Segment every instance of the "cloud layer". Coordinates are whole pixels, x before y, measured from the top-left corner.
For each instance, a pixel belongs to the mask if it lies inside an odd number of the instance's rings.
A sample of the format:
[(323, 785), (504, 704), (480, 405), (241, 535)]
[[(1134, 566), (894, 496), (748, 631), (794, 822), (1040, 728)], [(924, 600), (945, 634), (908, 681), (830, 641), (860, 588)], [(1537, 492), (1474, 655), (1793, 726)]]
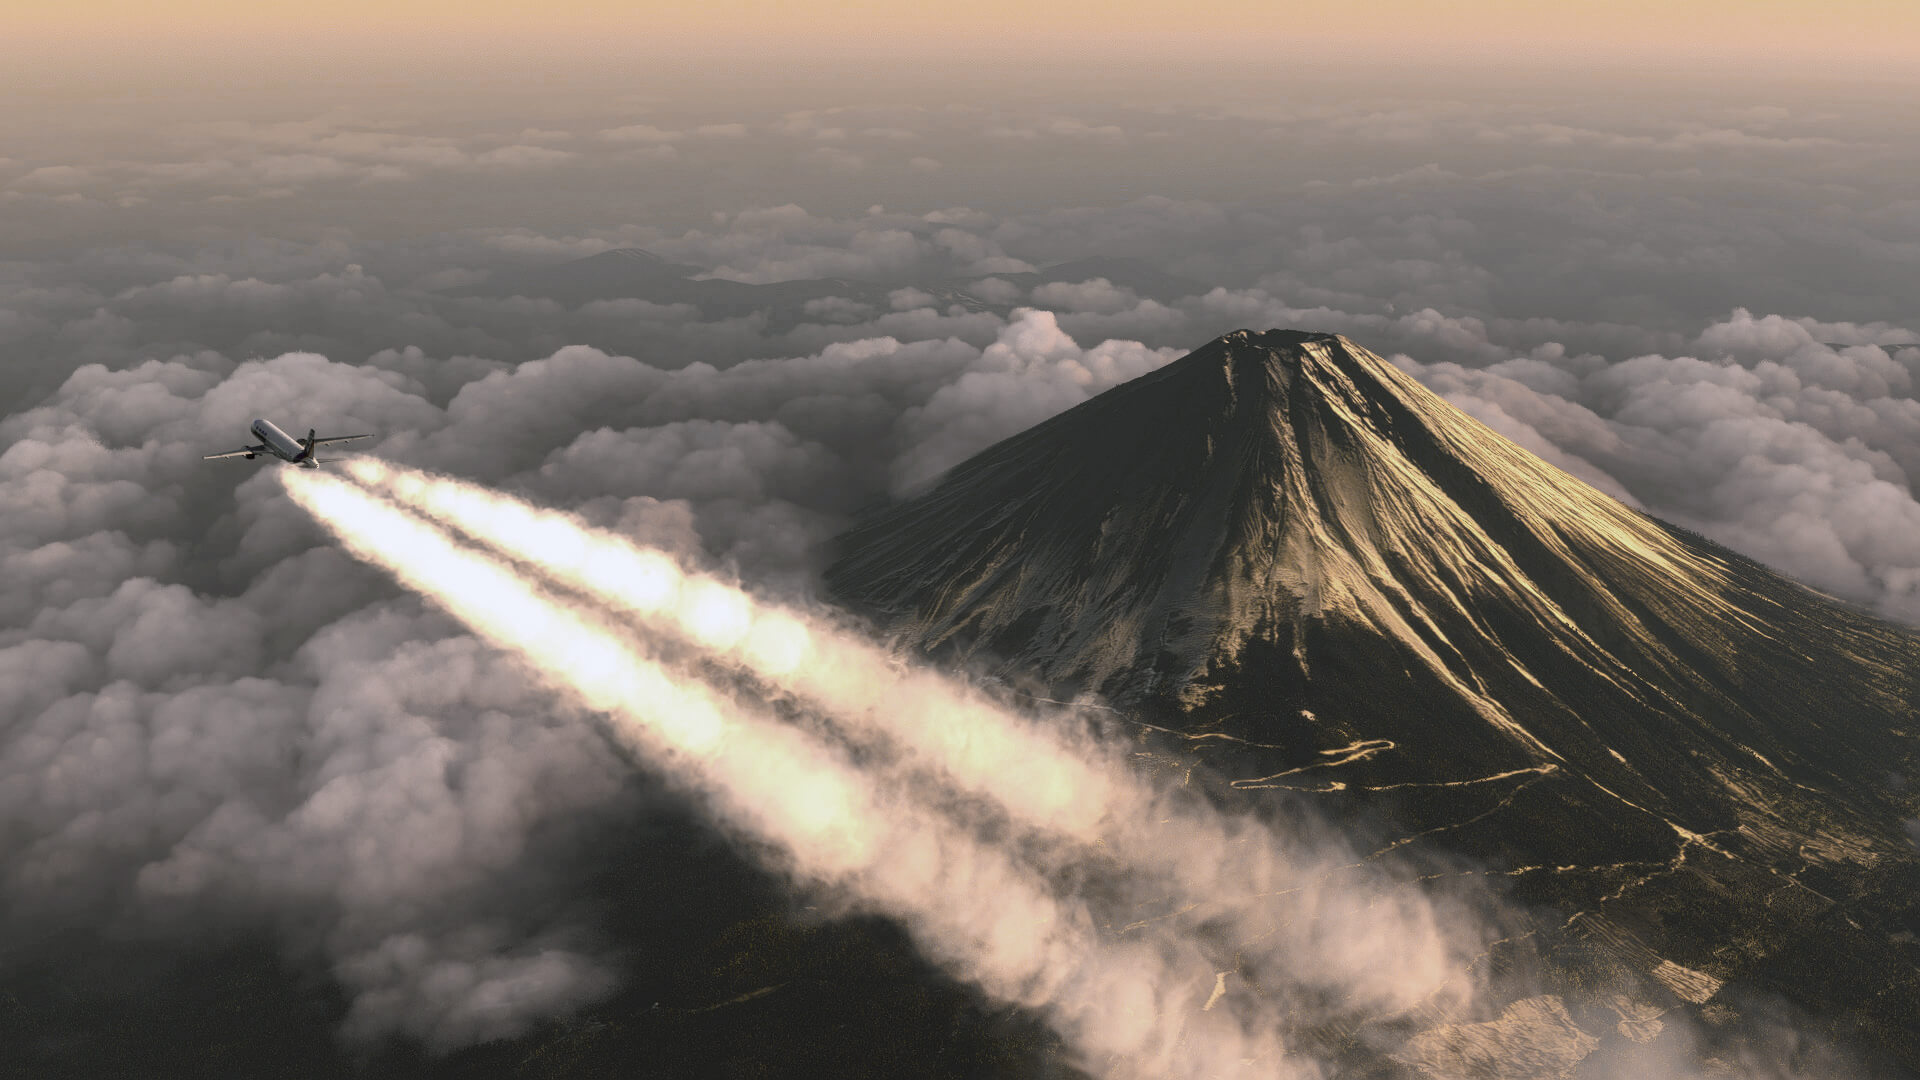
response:
[[(343, 987), (356, 1040), (397, 1032), (438, 1050), (511, 1033), (605, 995), (621, 976), (590, 915), (565, 902), (578, 866), (563, 843), (643, 800), (615, 751), (526, 674), (338, 551), (256, 466), (199, 457), (238, 444), (250, 419), (382, 434), (376, 453), (520, 492), (792, 597), (812, 594), (819, 546), (869, 503), (914, 489), (970, 454), (1237, 327), (1337, 330), (1382, 353), (1526, 448), (1619, 497), (1891, 617), (1920, 621), (1920, 404), (1916, 404), (1920, 245), (1906, 114), (1844, 95), (1681, 95), (1648, 109), (1645, 87), (1604, 95), (1288, 85), (1198, 95), (1199, 103), (746, 101), (682, 107), (636, 92), (579, 96), (544, 117), (437, 96), (265, 105), (251, 115), (101, 120), (76, 104), (12, 138), (0, 168), (0, 416), (0, 929), (262, 927)], [(590, 299), (556, 294), (567, 261), (639, 247), (659, 256)]]

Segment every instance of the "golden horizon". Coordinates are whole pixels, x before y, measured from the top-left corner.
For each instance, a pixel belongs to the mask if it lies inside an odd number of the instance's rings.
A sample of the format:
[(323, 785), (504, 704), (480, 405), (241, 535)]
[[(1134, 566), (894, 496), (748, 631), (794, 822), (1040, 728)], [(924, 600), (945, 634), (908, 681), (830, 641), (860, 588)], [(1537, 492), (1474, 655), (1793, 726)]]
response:
[(1559, 0), (1458, 0), (1439, 15), (1431, 0), (1295, 0), (1201, 0), (1176, 8), (1152, 0), (1068, 1), (1044, 6), (1020, 0), (973, 0), (958, 17), (952, 9), (874, 0), (786, 3), (775, 0), (721, 0), (647, 8), (604, 0), (562, 0), (542, 6), (504, 0), (342, 0), (324, 5), (262, 5), (244, 0), (178, 0), (162, 7), (137, 0), (15, 0), (9, 7), (9, 36), (16, 45), (226, 47), (242, 44), (372, 47), (434, 44), (455, 51), (538, 42), (543, 49), (575, 44), (583, 54), (632, 49), (861, 52), (879, 50), (1026, 52), (1073, 43), (1093, 48), (1241, 51), (1306, 43), (1361, 42), (1395, 54), (1512, 52), (1518, 60), (1545, 60), (1525, 50), (1559, 47), (1575, 62), (1598, 54), (1705, 55), (1773, 54), (1843, 62), (1863, 57), (1920, 54), (1920, 4), (1901, 0)]

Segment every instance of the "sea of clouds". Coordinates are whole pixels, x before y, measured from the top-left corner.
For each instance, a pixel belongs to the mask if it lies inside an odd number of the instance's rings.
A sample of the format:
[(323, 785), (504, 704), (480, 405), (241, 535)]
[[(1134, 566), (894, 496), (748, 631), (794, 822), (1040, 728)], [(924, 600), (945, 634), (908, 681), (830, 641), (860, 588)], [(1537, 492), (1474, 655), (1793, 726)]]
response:
[[(1238, 327), (1335, 330), (1388, 357), (1505, 436), (1620, 498), (1895, 620), (1920, 621), (1920, 399), (1920, 207), (1892, 181), (1913, 153), (1894, 120), (1847, 101), (1695, 100), (1671, 112), (1353, 91), (1346, 98), (1185, 107), (845, 105), (701, 115), (616, 100), (538, 124), (498, 127), (456, 110), (387, 117), (352, 109), (150, 125), (117, 141), (41, 132), (0, 157), (0, 218), (13, 253), (0, 269), (0, 904), (8, 934), (75, 926), (265, 925), (321, 961), (350, 997), (356, 1035), (402, 1032), (441, 1049), (511, 1033), (604, 996), (620, 979), (590, 917), (561, 902), (567, 845), (544, 842), (632, 799), (620, 758), (530, 677), (330, 543), (257, 462), (199, 460), (239, 444), (256, 416), (298, 432), (377, 432), (371, 452), (561, 506), (784, 596), (814, 597), (821, 545), (870, 504), (917, 489), (971, 454)], [(691, 304), (488, 294), (489, 280), (635, 246), (737, 283), (839, 278), (846, 288), (796, 310), (713, 319)], [(1037, 282), (1033, 270), (1097, 255), (1106, 272)]]

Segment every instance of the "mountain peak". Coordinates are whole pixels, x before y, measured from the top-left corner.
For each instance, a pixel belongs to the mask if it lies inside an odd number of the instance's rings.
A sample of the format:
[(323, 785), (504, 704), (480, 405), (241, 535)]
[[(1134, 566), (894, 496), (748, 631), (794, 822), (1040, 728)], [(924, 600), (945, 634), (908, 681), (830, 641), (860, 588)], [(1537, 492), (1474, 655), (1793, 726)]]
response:
[(1263, 367), (1296, 371), (1303, 363), (1326, 362), (1329, 349), (1349, 347), (1352, 343), (1338, 335), (1289, 330), (1270, 330), (1262, 332), (1242, 329), (1223, 335), (1189, 356), (1205, 355), (1209, 349), (1219, 349), (1230, 370), (1244, 372)]
[(1341, 426), (1357, 424), (1383, 429), (1392, 425), (1387, 415), (1396, 410), (1409, 413), (1423, 427), (1448, 427), (1455, 412), (1385, 360), (1339, 334), (1286, 330), (1254, 331), (1242, 329), (1221, 336), (1177, 363), (1220, 367), (1237, 407), (1267, 414), (1275, 436), (1286, 440), (1295, 421), (1309, 421), (1306, 415), (1295, 416), (1290, 410), (1312, 403), (1333, 410), (1318, 417), (1320, 422)]
[(1233, 352), (1249, 349), (1288, 350), (1310, 343), (1335, 342), (1350, 344), (1341, 334), (1283, 329), (1260, 331), (1242, 328), (1222, 335), (1195, 353), (1204, 352), (1207, 348), (1217, 347)]
[[(1501, 598), (1547, 635), (1565, 634), (1572, 620), (1543, 599), (1510, 550), (1514, 545), (1630, 549), (1642, 573), (1712, 575), (1713, 563), (1693, 557), (1665, 528), (1543, 464), (1441, 400), (1381, 358), (1338, 335), (1284, 330), (1224, 334), (1176, 362), (1036, 427), (956, 467), (937, 489), (850, 532), (831, 581), (873, 605), (915, 619), (932, 644), (963, 640), (1057, 678), (1122, 696), (1173, 689), (1189, 702), (1206, 697), (1205, 674), (1281, 621), (1332, 617), (1359, 622), (1408, 641), (1438, 671), (1448, 671), (1450, 646), (1419, 629), (1435, 621), (1412, 597), (1438, 598), (1457, 609), (1464, 595)], [(927, 596), (920, 559), (903, 565), (866, 542), (911, 520), (928, 523), (930, 549), (952, 553), (958, 578)], [(991, 522), (960, 520), (973, 507), (990, 507)], [(1068, 566), (1090, 575), (1066, 589)], [(1303, 645), (1292, 652), (1303, 668), (1313, 661)]]
[[(985, 661), (1066, 692), (1086, 690), (1199, 718), (1216, 714), (1256, 677), (1266, 694), (1253, 714), (1379, 714), (1379, 705), (1326, 690), (1381, 664), (1463, 718), (1443, 752), (1527, 769), (1590, 757), (1599, 749), (1613, 791), (1671, 800), (1648, 779), (1668, 765), (1654, 760), (1617, 770), (1621, 741), (1657, 746), (1670, 720), (1709, 740), (1723, 739), (1726, 714), (1750, 729), (1745, 763), (1773, 776), (1813, 752), (1749, 722), (1762, 713), (1798, 729), (1831, 698), (1805, 691), (1753, 699), (1756, 655), (1803, 666), (1807, 648), (1780, 644), (1810, 634), (1860, 676), (1842, 692), (1865, 709), (1901, 714), (1905, 681), (1891, 672), (1915, 657), (1913, 639), (1699, 538), (1636, 511), (1534, 457), (1452, 406), (1382, 358), (1336, 334), (1238, 330), (960, 463), (929, 491), (870, 516), (840, 538), (827, 584), (842, 597), (880, 616), (922, 649)], [(1635, 732), (1602, 739), (1583, 714), (1603, 699), (1642, 719)], [(1868, 767), (1845, 737), (1824, 737), (1817, 750), (1828, 766)]]

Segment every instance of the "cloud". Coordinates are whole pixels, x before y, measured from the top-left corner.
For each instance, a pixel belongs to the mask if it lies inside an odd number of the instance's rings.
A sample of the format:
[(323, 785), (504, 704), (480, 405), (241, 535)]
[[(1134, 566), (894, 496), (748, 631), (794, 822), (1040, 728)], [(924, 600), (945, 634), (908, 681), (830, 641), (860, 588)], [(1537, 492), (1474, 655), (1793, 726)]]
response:
[(475, 155), (473, 161), (476, 165), (487, 168), (516, 169), (532, 169), (545, 168), (574, 160), (579, 156), (572, 152), (537, 146), (516, 144), (492, 149)]
[[(44, 921), (138, 905), (152, 918), (191, 919), (194, 906), (254, 911), (304, 943), (336, 953), (361, 1025), (438, 1030), (493, 993), (483, 984), (443, 987), (438, 999), (394, 1007), (420, 972), (368, 967), (365, 956), (415, 938), (417, 966), (442, 967), (475, 950), (474, 935), (504, 925), (520, 940), (540, 926), (488, 899), (502, 875), (539, 859), (528, 837), (615, 798), (621, 768), (576, 721), (554, 717), (522, 677), (486, 664), (470, 639), (448, 639), (384, 601), (313, 639), (300, 653), (302, 673), (280, 678), (255, 677), (269, 621), (283, 617), (251, 595), (218, 602), (145, 578), (131, 578), (105, 598), (68, 604), (29, 625), (34, 643), (7, 648), (8, 657), (38, 654), (36, 711), (8, 716), (8, 736), (0, 753), (12, 832), (5, 886), (19, 919)], [(335, 592), (336, 602), (286, 596), (336, 611), (339, 591), (373, 601), (378, 593), (350, 566), (328, 556), (332, 566), (311, 584)], [(550, 1012), (537, 997), (490, 1003), (484, 1031), (502, 1030)], [(583, 973), (571, 993), (608, 977), (583, 956), (558, 954)], [(441, 680), (465, 667), (475, 674), (458, 689)], [(99, 668), (86, 671), (78, 649), (98, 658)]]
[[(890, 105), (804, 109), (787, 100), (697, 118), (599, 98), (503, 125), (473, 102), (373, 117), (262, 103), (272, 121), (150, 125), (131, 112), (80, 145), (34, 136), (0, 162), (11, 237), (0, 285), (0, 756), (4, 929), (19, 941), (46, 925), (266, 928), (341, 985), (355, 1038), (400, 1031), (438, 1050), (513, 1032), (606, 994), (629, 962), (607, 954), (593, 915), (568, 905), (577, 865), (530, 840), (587, 828), (633, 799), (625, 765), (518, 670), (345, 558), (244, 462), (199, 462), (243, 437), (250, 418), (381, 432), (380, 454), (500, 484), (797, 596), (814, 592), (815, 547), (867, 503), (916, 487), (967, 455), (1233, 328), (1286, 326), (1343, 332), (1386, 354), (1523, 446), (1607, 491), (1898, 618), (1920, 619), (1913, 480), (1920, 463), (1911, 332), (1920, 211), (1901, 184), (1914, 144), (1895, 110), (1843, 103), (1742, 108), (1663, 102), (1672, 119), (1616, 103), (1412, 94), (1376, 85), (1365, 99), (1334, 94), (1137, 108), (986, 100), (947, 110)], [(649, 294), (569, 304), (466, 292), (527, 269), (634, 246), (739, 283), (841, 278), (853, 284), (723, 320)], [(1021, 274), (1090, 257), (1101, 266), (1050, 284)], [(1115, 170), (1113, 152), (1151, 145)]]
[(712, 277), (757, 283), (830, 277), (881, 278), (898, 275), (919, 265), (927, 252), (926, 242), (902, 228), (835, 222), (815, 217), (794, 204), (736, 214), (725, 233), (711, 234), (696, 230), (657, 246), (678, 258), (704, 254), (702, 261), (714, 266)]
[(13, 187), (20, 190), (46, 192), (65, 192), (94, 186), (99, 180), (90, 169), (68, 165), (51, 165), (35, 168), (11, 181)]
[(682, 504), (689, 509), (706, 549), (735, 564), (783, 569), (808, 565), (812, 549), (832, 535), (862, 499), (844, 483), (848, 464), (822, 445), (800, 439), (777, 421), (730, 422), (690, 419), (653, 427), (587, 432), (550, 454), (539, 470), (538, 487), (550, 497), (612, 519), (630, 512), (632, 499)]
[(608, 142), (654, 144), (671, 142), (682, 137), (680, 132), (662, 129), (651, 125), (637, 124), (617, 128), (605, 129), (597, 133), (600, 139)]
[(859, 322), (872, 317), (874, 310), (871, 305), (840, 297), (827, 297), (808, 300), (803, 306), (803, 312), (809, 319), (830, 323), (848, 323)]
[(643, 145), (619, 155), (621, 159), (627, 161), (661, 163), (682, 161), (683, 155), (676, 145), (668, 143)]
[(1822, 137), (1775, 137), (1734, 128), (1686, 125), (1670, 132), (1658, 134), (1629, 134), (1544, 122), (1535, 122), (1504, 127), (1486, 127), (1476, 132), (1474, 137), (1482, 141), (1498, 143), (1512, 141), (1550, 147), (1592, 146), (1610, 150), (1653, 150), (1667, 152), (1696, 152), (1704, 150), (1762, 150), (1787, 152), (1836, 148), (1844, 144), (1839, 140)]
[(1031, 298), (1035, 304), (1068, 312), (1113, 314), (1137, 305), (1140, 298), (1129, 289), (1117, 288), (1105, 278), (1095, 278), (1077, 283), (1056, 282), (1037, 286), (1032, 290)]
[[(398, 352), (366, 368), (299, 354), (215, 369), (157, 360), (130, 371), (80, 371), (47, 403), (5, 421), (0, 497), (32, 495), (53, 481), (92, 488), (9, 514), (8, 566), (39, 567), (37, 577), (7, 577), (17, 639), (0, 651), (0, 703), (11, 711), (0, 766), (17, 779), (7, 814), (23, 827), (3, 884), (22, 913), (50, 904), (191, 920), (193, 911), (248, 910), (324, 950), (351, 1003), (346, 1032), (361, 1039), (399, 1030), (438, 1050), (511, 1034), (604, 996), (618, 977), (594, 946), (594, 926), (543, 900), (564, 884), (526, 884), (542, 857), (529, 838), (610, 811), (624, 772), (579, 717), (552, 705), (519, 671), (350, 567), (262, 482), (243, 481), (225, 537), (239, 590), (223, 597), (183, 585), (186, 549), (164, 538), (208, 532), (169, 504), (212, 497), (198, 443), (255, 410), (325, 411), (393, 433), (382, 451), (501, 479), (681, 549), (728, 557), (763, 580), (805, 581), (806, 551), (885, 485), (911, 486), (968, 454), (1176, 356), (1125, 340), (1082, 346), (1051, 312), (1019, 309), (984, 349), (949, 340), (865, 339), (779, 360), (671, 369), (578, 347), (529, 364), (475, 368), (442, 406), (408, 370), (434, 362)], [(1446, 369), (1471, 386), (1502, 389), (1548, 446), (1574, 443), (1608, 466), (1606, 424), (1545, 391), (1617, 395), (1621, 412), (1645, 378), (1548, 352), (1483, 369)], [(1736, 371), (1678, 366), (1698, 382), (1748, 386)], [(187, 282), (186, 297), (223, 296), (228, 283)], [(1836, 369), (1827, 381), (1869, 385)]]
[(819, 146), (808, 150), (802, 157), (803, 161), (835, 173), (854, 174), (866, 170), (868, 162), (864, 156), (834, 146)]
[[(1912, 371), (1878, 345), (1822, 345), (1807, 322), (1739, 310), (1698, 334), (1694, 356), (1648, 354), (1610, 365), (1547, 351), (1478, 368), (1402, 361), (1429, 385), (1518, 441), (1591, 482), (1823, 589), (1905, 621), (1920, 621), (1920, 507), (1911, 480), (1920, 463), (1920, 405), (1912, 396)], [(1906, 339), (1907, 330), (1813, 324), (1825, 337)]]
[(914, 288), (904, 288), (891, 291), (888, 296), (889, 305), (896, 311), (908, 311), (918, 308), (930, 307), (934, 305), (935, 298), (929, 293), (923, 290)]
[[(0, 772), (11, 821), (2, 888), (19, 918), (194, 919), (193, 912), (247, 911), (327, 954), (351, 1001), (349, 1034), (404, 1031), (439, 1049), (511, 1033), (606, 993), (614, 978), (591, 948), (592, 928), (498, 883), (542, 864), (530, 836), (576, 826), (619, 804), (623, 768), (577, 715), (553, 708), (527, 678), (341, 559), (261, 474), (225, 472), (198, 460), (263, 415), (382, 433), (382, 452), (519, 484), (690, 553), (696, 549), (803, 588), (814, 547), (887, 484), (895, 453), (920, 461), (1065, 406), (1167, 357), (1117, 344), (1082, 350), (1039, 312), (1024, 312), (985, 350), (950, 340), (865, 339), (778, 361), (671, 370), (577, 346), (510, 369), (476, 359), (462, 372), (417, 350), (388, 350), (361, 366), (301, 353), (239, 363), (155, 359), (121, 371), (93, 365), (73, 373), (47, 401), (0, 421), (0, 559), (7, 569), (0, 654)], [(197, 274), (129, 295), (127, 302), (204, 312), (288, 304), (289, 286)]]
[(1006, 329), (955, 382), (934, 393), (924, 405), (904, 413), (901, 423), (911, 440), (893, 468), (894, 490), (905, 491), (924, 485), (954, 465), (1006, 437), (1174, 359), (1179, 354), (1172, 350), (1153, 350), (1134, 342), (1108, 341), (1086, 350), (1061, 329), (1053, 313), (1018, 308)]
[(998, 277), (989, 277), (972, 282), (969, 286), (970, 291), (983, 299), (996, 304), (1010, 304), (1019, 300), (1024, 292), (1019, 286)]
[(994, 240), (959, 228), (948, 227), (937, 230), (932, 237), (933, 243), (964, 264), (959, 270), (963, 274), (1025, 273), (1033, 271), (1034, 267), (1027, 262), (1008, 256)]

